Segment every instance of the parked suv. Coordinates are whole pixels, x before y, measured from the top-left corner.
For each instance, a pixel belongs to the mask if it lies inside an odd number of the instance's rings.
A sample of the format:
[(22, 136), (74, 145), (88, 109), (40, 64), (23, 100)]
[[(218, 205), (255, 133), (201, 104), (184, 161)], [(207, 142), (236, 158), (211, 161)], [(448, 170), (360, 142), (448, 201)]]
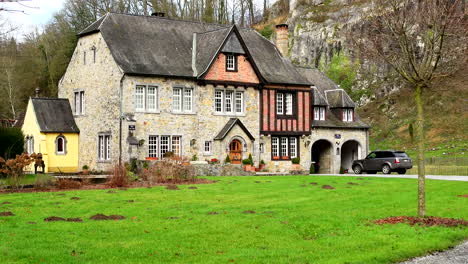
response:
[(412, 161), (406, 153), (402, 151), (374, 151), (369, 154), (365, 159), (361, 160), (357, 160), (353, 161), (352, 168), (355, 174), (360, 174), (364, 172), (371, 174), (381, 171), (385, 174), (389, 174), (394, 171), (400, 174), (405, 174), (407, 169), (412, 169)]

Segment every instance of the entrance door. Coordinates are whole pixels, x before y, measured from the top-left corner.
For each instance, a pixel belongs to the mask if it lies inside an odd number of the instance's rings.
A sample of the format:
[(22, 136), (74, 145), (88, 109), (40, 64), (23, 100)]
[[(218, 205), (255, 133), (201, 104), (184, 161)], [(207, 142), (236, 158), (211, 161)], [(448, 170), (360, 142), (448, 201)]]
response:
[(234, 140), (230, 143), (229, 148), (230, 151), (229, 155), (231, 160), (231, 164), (241, 164), (242, 154), (242, 145), (240, 141), (238, 140)]

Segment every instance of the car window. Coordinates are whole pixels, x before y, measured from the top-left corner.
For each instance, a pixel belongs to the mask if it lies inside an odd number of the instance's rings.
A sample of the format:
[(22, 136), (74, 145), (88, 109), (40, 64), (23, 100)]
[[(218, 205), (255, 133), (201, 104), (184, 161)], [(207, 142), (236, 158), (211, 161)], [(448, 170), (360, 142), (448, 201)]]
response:
[(375, 156), (377, 156), (375, 152), (373, 152), (369, 154), (366, 158), (367, 159), (373, 159), (377, 157)]
[(377, 152), (376, 155), (377, 153), (377, 157), (375, 158), (385, 158), (386, 157), (385, 152)]
[(404, 152), (396, 152), (394, 153), (395, 157), (402, 158), (408, 158), (408, 155)]

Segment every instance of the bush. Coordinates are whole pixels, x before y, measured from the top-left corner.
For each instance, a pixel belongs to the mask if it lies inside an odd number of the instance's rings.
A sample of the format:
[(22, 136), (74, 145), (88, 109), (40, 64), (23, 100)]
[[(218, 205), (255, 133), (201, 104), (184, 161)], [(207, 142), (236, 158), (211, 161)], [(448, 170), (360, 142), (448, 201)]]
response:
[(340, 167), (340, 172), (338, 173), (343, 174), (344, 174), (344, 168), (342, 167)]
[(225, 162), (226, 164), (231, 163), (231, 160), (228, 154), (225, 159)]
[(195, 153), (192, 157), (191, 161), (198, 161), (198, 158), (196, 154)]
[(265, 164), (264, 160), (261, 160), (260, 163), (260, 165), (265, 165)]
[(311, 174), (315, 174), (316, 173), (314, 164), (312, 164), (310, 165), (310, 169), (309, 173)]
[(243, 161), (242, 159), (242, 164), (247, 165), (252, 165), (252, 163), (250, 159), (244, 159)]
[(4, 160), (4, 159), (0, 157), (0, 173), (5, 174), (7, 178), (12, 184), (12, 188), (18, 189), (21, 187), (21, 183), (24, 177), (24, 168), (26, 167), (35, 161), (36, 155), (34, 154), (30, 155), (23, 153), (24, 154), (18, 155), (13, 159)]
[(88, 165), (83, 165), (82, 168), (82, 170), (88, 170), (89, 169)]
[(124, 187), (128, 186), (129, 181), (129, 177), (128, 177), (126, 168), (122, 165), (116, 165), (114, 166), (111, 177), (110, 178), (107, 183), (109, 187)]
[(183, 159), (166, 159), (164, 160), (158, 161), (148, 168), (143, 170), (140, 176), (144, 181), (148, 181), (150, 184), (161, 183), (174, 183), (189, 182), (193, 182), (196, 180), (194, 167), (191, 165), (183, 165), (187, 161)]
[(300, 158), (298, 157), (294, 158), (291, 159), (291, 160), (293, 164), (300, 164)]
[(71, 179), (61, 178), (56, 181), (56, 187), (59, 189), (79, 189), (81, 186), (81, 182)]
[(0, 128), (0, 157), (4, 157), (6, 159), (12, 159), (17, 155), (21, 155), (24, 151), (24, 136), (20, 128)]

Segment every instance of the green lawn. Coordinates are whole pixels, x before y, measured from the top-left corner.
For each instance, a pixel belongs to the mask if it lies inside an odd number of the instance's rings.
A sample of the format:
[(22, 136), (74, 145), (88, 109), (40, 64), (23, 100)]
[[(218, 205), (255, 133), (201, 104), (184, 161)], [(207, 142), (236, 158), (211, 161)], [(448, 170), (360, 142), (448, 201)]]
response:
[[(274, 177), (209, 177), (220, 181), (214, 184), (196, 185), (198, 189), (193, 190), (181, 185), (181, 190), (167, 190), (163, 187), (121, 190), (111, 193), (106, 190), (66, 191), (61, 193), (47, 193), (0, 194), (0, 211), (12, 211), (16, 216), (0, 217), (0, 251), (2, 263), (242, 263), (390, 263), (425, 254), (429, 251), (446, 249), (468, 238), (468, 228), (424, 227), (403, 224), (378, 226), (371, 223), (375, 219), (397, 215), (416, 215), (416, 180), (369, 178), (362, 180), (353, 177), (278, 176)], [(427, 180), (427, 206), (429, 215), (468, 219), (468, 198), (456, 197), (461, 194), (468, 194), (468, 182), (456, 182)], [(97, 213), (125, 215), (127, 219), (120, 221), (95, 221), (88, 218)], [(83, 223), (65, 222), (43, 222), (47, 216), (74, 217), (83, 217)], [(335, 190), (321, 189), (324, 184), (333, 185)], [(254, 210), (256, 214), (244, 214), (245, 210)], [(220, 214), (209, 215), (213, 210)], [(360, 185), (348, 185), (352, 181)], [(5, 200), (12, 203), (1, 205)], [(81, 200), (71, 200), (75, 196)], [(310, 182), (319, 182), (311, 186)]]

